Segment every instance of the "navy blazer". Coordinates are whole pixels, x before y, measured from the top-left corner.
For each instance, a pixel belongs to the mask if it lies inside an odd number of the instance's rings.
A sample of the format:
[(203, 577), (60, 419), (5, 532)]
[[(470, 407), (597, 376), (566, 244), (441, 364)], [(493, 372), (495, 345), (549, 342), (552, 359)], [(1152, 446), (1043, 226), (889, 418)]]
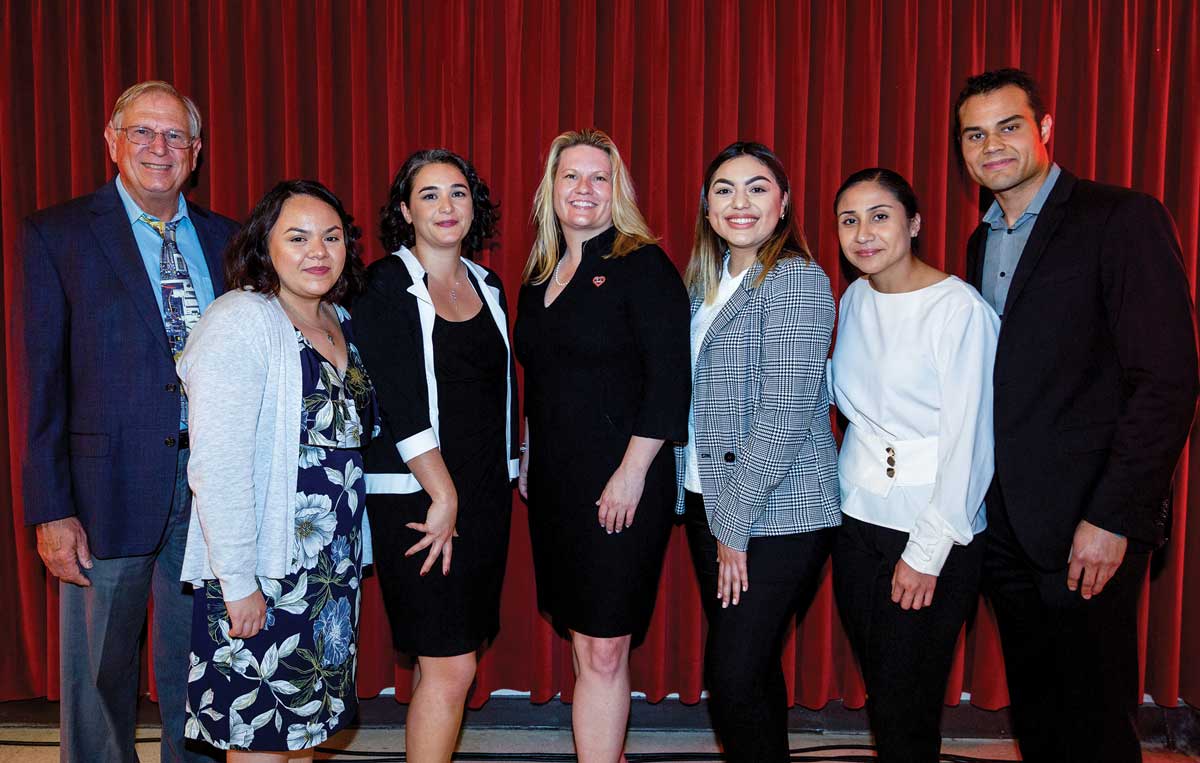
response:
[[(87, 534), (91, 553), (100, 559), (145, 554), (157, 547), (167, 521), (176, 484), (180, 399), (179, 383), (160, 312), (114, 179), (92, 194), (37, 212), (25, 220), (20, 240), (18, 308), (21, 388), (15, 396), (23, 408), (24, 450), (21, 456), (25, 523), (31, 525), (77, 515)], [(216, 295), (223, 291), (222, 251), (238, 224), (189, 202), (189, 217), (198, 234)]]
[[(1083, 520), (1147, 545), (1160, 543), (1169, 529), (1167, 490), (1192, 422), (1198, 386), (1194, 318), (1178, 240), (1168, 211), (1154, 198), (1131, 190), (1082, 180), (1063, 170), (1046, 201), (1020, 259), (1004, 307), (994, 371), (995, 490), (999, 490), (1018, 541), (1036, 564), (1049, 571), (1066, 567), (1076, 525)], [(981, 223), (967, 246), (968, 281), (979, 289), (989, 226)], [(991, 492), (986, 504), (997, 505)]]

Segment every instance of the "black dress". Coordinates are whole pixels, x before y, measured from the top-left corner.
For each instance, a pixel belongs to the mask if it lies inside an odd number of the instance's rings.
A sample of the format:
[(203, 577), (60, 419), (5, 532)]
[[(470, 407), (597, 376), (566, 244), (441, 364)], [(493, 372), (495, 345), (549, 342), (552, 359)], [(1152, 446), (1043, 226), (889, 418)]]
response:
[[(689, 398), (689, 303), (678, 271), (658, 246), (645, 246), (621, 258), (606, 259), (617, 233), (614, 227), (584, 244), (581, 263), (570, 283), (548, 308), (543, 305), (548, 282), (521, 287), (513, 344), (525, 371), (526, 414), (529, 422), (529, 515), (539, 606), (562, 636), (570, 629), (595, 638), (632, 634), (634, 647), (642, 642), (652, 614), (662, 561), (672, 524), (675, 490), (671, 441), (685, 441)], [(667, 440), (647, 471), (644, 490), (631, 527), (610, 536), (599, 523), (596, 504), (634, 435)]]
[(428, 552), (405, 558), (403, 553), (425, 535), (404, 525), (410, 522), (424, 522), (431, 500), (425, 491), (407, 494), (372, 494), (369, 499), (375, 547), (380, 549), (376, 563), (396, 649), (415, 656), (446, 657), (472, 652), (494, 639), (499, 630), (500, 597), (506, 563), (511, 513), (512, 492), (506, 459), (506, 411), (508, 350), (485, 303), (475, 317), (459, 323), (436, 317), (432, 336), (439, 416), (438, 432), (441, 453), (457, 491), (458, 511), (450, 574), (442, 576), (440, 558), (423, 578), (418, 574)]

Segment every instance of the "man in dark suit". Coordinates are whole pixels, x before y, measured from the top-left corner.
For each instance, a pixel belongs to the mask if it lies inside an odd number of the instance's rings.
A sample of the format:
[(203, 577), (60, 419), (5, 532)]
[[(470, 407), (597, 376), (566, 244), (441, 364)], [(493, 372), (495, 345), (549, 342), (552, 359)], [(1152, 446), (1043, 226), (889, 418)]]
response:
[(1025, 761), (1053, 763), (1123, 763), (1142, 760), (1135, 725), (1138, 703), (1137, 604), (1151, 553), (1169, 531), (1169, 487), (1193, 418), (1198, 384), (1194, 319), (1177, 236), (1168, 212), (1152, 196), (1079, 179), (1052, 162), (1047, 147), (1053, 124), (1028, 73), (1006, 68), (970, 77), (954, 108), (955, 133), (965, 171), (996, 198), (968, 245), (968, 278), (1002, 317), (994, 375), (995, 478), (986, 500), (989, 527), (983, 585), (996, 613), (1007, 670), (1014, 727)]
[(36, 528), (39, 554), (60, 583), (61, 758), (65, 761), (136, 761), (134, 733), (139, 673), (139, 645), (149, 594), (154, 592), (153, 653), (163, 729), (161, 755), (164, 762), (200, 758), (182, 747), (192, 604), (179, 580), (190, 505), (186, 468), (188, 453), (186, 406), (175, 370), (175, 358), (200, 313), (222, 290), (221, 253), (236, 224), (184, 200), (181, 190), (198, 163), (201, 121), (195, 105), (166, 82), (150, 81), (133, 86), (118, 99), (104, 135), (119, 176), (91, 194), (36, 213), (25, 221), (22, 237), (23, 392), (25, 437), (22, 467), (25, 521)]

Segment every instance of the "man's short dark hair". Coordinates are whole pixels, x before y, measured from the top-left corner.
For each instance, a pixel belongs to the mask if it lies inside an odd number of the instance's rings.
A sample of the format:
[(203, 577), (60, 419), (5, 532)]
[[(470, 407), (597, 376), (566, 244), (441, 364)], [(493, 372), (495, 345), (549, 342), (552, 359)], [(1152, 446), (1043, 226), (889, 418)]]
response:
[(1039, 124), (1047, 112), (1037, 82), (1028, 72), (1015, 68), (1003, 68), (984, 72), (968, 78), (953, 107), (951, 144), (957, 147), (955, 153), (961, 163), (962, 154), (960, 145), (962, 128), (960, 113), (961, 108), (968, 98), (993, 92), (1007, 86), (1015, 86), (1024, 91), (1034, 116), (1035, 125)]

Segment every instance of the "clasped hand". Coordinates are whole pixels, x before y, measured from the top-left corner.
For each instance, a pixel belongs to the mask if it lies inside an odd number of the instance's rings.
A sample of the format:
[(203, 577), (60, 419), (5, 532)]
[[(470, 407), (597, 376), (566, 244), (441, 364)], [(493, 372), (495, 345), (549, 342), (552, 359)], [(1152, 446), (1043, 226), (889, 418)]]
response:
[(905, 610), (918, 610), (931, 605), (937, 581), (937, 576), (917, 571), (901, 558), (896, 562), (891, 583), (891, 600)]
[(1067, 586), (1072, 591), (1079, 591), (1084, 600), (1100, 593), (1119, 568), (1127, 548), (1128, 540), (1120, 535), (1104, 529), (1085, 520), (1081, 520), (1076, 529), (1069, 558)]
[(91, 585), (90, 581), (83, 573), (82, 569), (91, 569), (93, 565), (86, 533), (78, 519), (73, 516), (36, 525), (37, 547), (39, 554), (50, 573), (64, 582), (86, 587)]

